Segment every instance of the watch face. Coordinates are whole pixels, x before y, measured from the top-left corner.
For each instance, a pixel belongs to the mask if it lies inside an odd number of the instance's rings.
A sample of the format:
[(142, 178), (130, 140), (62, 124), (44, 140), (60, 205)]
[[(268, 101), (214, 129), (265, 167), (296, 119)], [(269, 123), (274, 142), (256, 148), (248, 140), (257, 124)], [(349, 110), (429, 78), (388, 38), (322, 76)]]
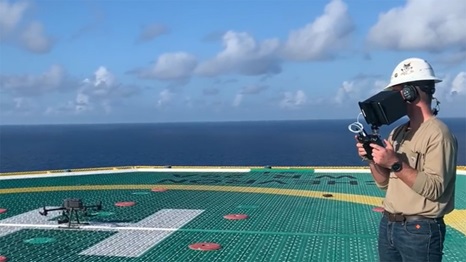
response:
[(403, 166), (399, 163), (396, 163), (392, 165), (391, 169), (396, 172), (400, 171), (402, 167)]

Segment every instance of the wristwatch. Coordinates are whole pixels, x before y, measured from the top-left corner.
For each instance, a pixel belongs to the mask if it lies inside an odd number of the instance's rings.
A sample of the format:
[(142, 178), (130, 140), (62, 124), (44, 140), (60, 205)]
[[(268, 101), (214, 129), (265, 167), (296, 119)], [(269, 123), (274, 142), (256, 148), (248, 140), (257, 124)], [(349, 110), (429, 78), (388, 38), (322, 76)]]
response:
[(395, 172), (397, 172), (401, 171), (403, 166), (401, 161), (399, 161), (395, 163), (391, 166), (391, 170)]

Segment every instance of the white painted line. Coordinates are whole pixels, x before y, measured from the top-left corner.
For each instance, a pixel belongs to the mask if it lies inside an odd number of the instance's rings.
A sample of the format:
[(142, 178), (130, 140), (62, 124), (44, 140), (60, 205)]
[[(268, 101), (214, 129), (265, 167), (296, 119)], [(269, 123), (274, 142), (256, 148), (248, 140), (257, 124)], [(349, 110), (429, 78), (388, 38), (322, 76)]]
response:
[(316, 169), (315, 168), (314, 173), (355, 173), (366, 174), (370, 174), (370, 170), (368, 169)]
[[(112, 225), (107, 226), (89, 225), (82, 224), (78, 226), (73, 226), (68, 229), (67, 224), (58, 225), (55, 220), (53, 224), (26, 224), (4, 223), (0, 223), (0, 227), (10, 228), (8, 227), (20, 228), (35, 228), (39, 229), (43, 228), (50, 229), (62, 229), (66, 228), (66, 229), (89, 230), (99, 230), (118, 231), (122, 230), (139, 231), (167, 231), (171, 232), (176, 231), (180, 228), (169, 228), (147, 227), (125, 226), (110, 226)], [(133, 225), (135, 224), (130, 224)]]
[(123, 173), (140, 172), (137, 170), (109, 170), (107, 171), (94, 171), (72, 172), (55, 173), (43, 174), (36, 174), (20, 175), (0, 176), (0, 180), (9, 180), (18, 179), (37, 178), (60, 177), (69, 176), (83, 176), (88, 175), (109, 174), (118, 174)]
[(239, 173), (249, 172), (252, 170), (249, 168), (177, 168), (168, 168), (160, 169), (140, 168), (142, 169), (137, 169), (134, 171), (139, 172), (190, 172), (204, 172), (202, 173), (217, 172), (224, 173), (228, 172)]
[[(105, 174), (118, 174), (125, 173), (142, 172), (163, 173), (161, 172), (170, 173), (180, 173), (184, 172), (189, 173), (195, 172), (208, 173), (247, 173), (252, 170), (249, 168), (241, 168), (237, 169), (233, 168), (191, 168), (187, 169), (182, 168), (176, 169), (178, 168), (139, 168), (141, 169), (134, 168), (136, 169), (118, 170), (110, 170), (92, 171), (70, 172), (42, 174), (14, 175), (0, 176), (0, 180), (12, 180), (16, 179), (39, 178), (74, 176), (96, 175)], [(359, 169), (355, 168), (317, 168), (313, 170), (316, 173), (352, 173), (369, 174), (370, 172), (369, 168), (363, 168)], [(457, 170), (457, 175), (466, 175), (466, 170)]]
[(4, 223), (0, 223), (0, 227), (9, 227), (28, 228), (45, 228), (54, 229), (58, 229), (61, 227), (65, 227), (65, 225), (57, 225), (57, 223), (55, 220), (54, 224), (26, 224)]
[[(368, 169), (315, 169), (314, 172), (317, 173), (351, 173), (353, 174), (357, 173), (362, 174), (370, 174), (370, 170)], [(466, 170), (457, 170), (457, 175), (466, 175)]]

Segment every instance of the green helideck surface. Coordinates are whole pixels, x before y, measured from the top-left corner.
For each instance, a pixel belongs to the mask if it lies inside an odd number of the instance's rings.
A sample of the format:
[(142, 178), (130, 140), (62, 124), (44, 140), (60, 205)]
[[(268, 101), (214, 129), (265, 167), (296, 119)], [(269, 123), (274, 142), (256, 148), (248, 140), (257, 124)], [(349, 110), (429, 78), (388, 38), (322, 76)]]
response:
[[(377, 229), (381, 213), (372, 211), (373, 205), (338, 200), (338, 194), (358, 195), (358, 199), (369, 197), (382, 198), (383, 194), (373, 183), (369, 174), (317, 173), (312, 170), (277, 170), (257, 169), (248, 173), (156, 172), (146, 172), (76, 176), (0, 180), (0, 208), (8, 210), (0, 215), (0, 256), (5, 256), (10, 261), (74, 261), (258, 261), (377, 261)], [(188, 209), (204, 211), (142, 254), (136, 257), (82, 255), (81, 252), (120, 232), (107, 230), (78, 228), (51, 228), (27, 227), (27, 223), (35, 225), (35, 221), (23, 221), (20, 226), (7, 223), (11, 218), (33, 210), (39, 211), (43, 206), (61, 206), (65, 198), (81, 198), (85, 204), (94, 204), (102, 201), (103, 211), (88, 211), (89, 216), (80, 215), (83, 221), (95, 226), (111, 224), (118, 228), (125, 224), (140, 227), (138, 232), (128, 237), (126, 245), (131, 248), (138, 248), (138, 234), (145, 232), (159, 233), (155, 228), (145, 229), (137, 224), (161, 209)], [(455, 228), (447, 227), (444, 261), (466, 261), (466, 236)], [(466, 210), (466, 176), (458, 176), (456, 209)], [(191, 250), (188, 245), (200, 242), (213, 242), (221, 245), (221, 249), (209, 251)], [(293, 190), (312, 191), (335, 195), (328, 198), (292, 195)], [(247, 214), (249, 218), (242, 220), (228, 220), (223, 217), (228, 214)], [(51, 220), (50, 227), (55, 227), (59, 212), (50, 212), (47, 217)], [(132, 201), (136, 205), (129, 207), (116, 207), (115, 202)], [(153, 187), (165, 187), (165, 192), (152, 192)]]

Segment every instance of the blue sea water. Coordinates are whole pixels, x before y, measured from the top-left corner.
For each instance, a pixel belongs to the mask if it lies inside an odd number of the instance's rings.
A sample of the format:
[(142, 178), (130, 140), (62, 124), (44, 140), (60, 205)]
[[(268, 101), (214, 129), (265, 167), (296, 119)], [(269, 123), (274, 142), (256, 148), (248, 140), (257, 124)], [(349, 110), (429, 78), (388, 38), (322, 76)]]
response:
[[(304, 120), (302, 121), (273, 121), (239, 122), (124, 124), (54, 125), (0, 126), (0, 172), (64, 169), (95, 167), (143, 165), (187, 165), (204, 166), (208, 165), (287, 166), (358, 166), (365, 165), (356, 154), (354, 135), (348, 130), (348, 126), (354, 120)], [(458, 165), (466, 165), (466, 118), (443, 118), (458, 139), (459, 146)], [(386, 136), (401, 120), (391, 125), (381, 127), (381, 136)]]

